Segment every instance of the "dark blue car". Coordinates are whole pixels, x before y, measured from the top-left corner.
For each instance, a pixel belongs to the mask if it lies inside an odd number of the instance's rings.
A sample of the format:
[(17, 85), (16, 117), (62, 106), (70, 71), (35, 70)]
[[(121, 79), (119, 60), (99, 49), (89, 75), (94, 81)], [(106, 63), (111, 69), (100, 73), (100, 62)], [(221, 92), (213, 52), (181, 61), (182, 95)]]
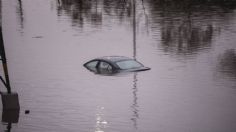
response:
[(91, 60), (84, 64), (85, 67), (89, 70), (95, 73), (100, 74), (111, 74), (125, 72), (132, 72), (141, 71), (150, 70), (150, 68), (144, 66), (144, 65), (137, 61), (133, 59), (127, 57), (119, 56), (108, 56), (106, 57), (102, 57)]

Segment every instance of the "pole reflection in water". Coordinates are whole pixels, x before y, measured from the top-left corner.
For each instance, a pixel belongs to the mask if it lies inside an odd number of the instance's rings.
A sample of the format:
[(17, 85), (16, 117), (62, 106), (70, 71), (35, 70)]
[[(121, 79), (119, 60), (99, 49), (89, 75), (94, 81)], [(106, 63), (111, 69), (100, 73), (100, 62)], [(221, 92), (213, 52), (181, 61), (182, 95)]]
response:
[(16, 12), (19, 16), (18, 15), (19, 18), (20, 23), (19, 21), (20, 24), (20, 29), (22, 30), (24, 27), (24, 14), (23, 10), (22, 1), (20, 0), (18, 0), (18, 5), (19, 5), (16, 10)]
[(134, 91), (132, 91), (133, 97), (133, 104), (131, 106), (133, 114), (131, 119), (133, 122), (134, 128), (137, 129), (138, 129), (138, 127), (137, 120), (139, 119), (139, 115), (138, 111), (139, 113), (138, 106), (139, 108), (138, 104), (138, 100), (137, 91), (138, 93), (137, 85), (137, 81), (138, 81), (137, 77), (137, 73), (134, 73), (133, 76), (133, 86), (132, 90)]

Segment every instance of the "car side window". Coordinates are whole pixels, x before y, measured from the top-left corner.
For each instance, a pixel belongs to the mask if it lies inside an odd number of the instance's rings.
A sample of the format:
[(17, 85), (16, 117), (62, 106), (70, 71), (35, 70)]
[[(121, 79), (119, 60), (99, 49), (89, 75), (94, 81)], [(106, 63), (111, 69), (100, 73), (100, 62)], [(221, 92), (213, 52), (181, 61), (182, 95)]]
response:
[(99, 68), (102, 70), (107, 70), (111, 71), (112, 70), (112, 66), (108, 63), (103, 61), (101, 61), (99, 65)]
[(89, 68), (96, 68), (96, 67), (98, 63), (98, 61), (93, 61), (91, 62), (90, 62), (87, 64), (85, 65)]

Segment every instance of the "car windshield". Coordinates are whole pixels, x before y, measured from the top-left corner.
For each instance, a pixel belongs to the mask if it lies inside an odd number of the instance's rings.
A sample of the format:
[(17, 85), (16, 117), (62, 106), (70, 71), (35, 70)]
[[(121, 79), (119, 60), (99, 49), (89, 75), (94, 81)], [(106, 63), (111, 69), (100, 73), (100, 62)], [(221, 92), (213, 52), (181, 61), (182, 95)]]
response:
[(119, 61), (115, 63), (121, 68), (119, 69), (122, 69), (123, 70), (136, 68), (143, 67), (143, 65), (138, 62), (134, 60), (127, 60), (123, 61)]

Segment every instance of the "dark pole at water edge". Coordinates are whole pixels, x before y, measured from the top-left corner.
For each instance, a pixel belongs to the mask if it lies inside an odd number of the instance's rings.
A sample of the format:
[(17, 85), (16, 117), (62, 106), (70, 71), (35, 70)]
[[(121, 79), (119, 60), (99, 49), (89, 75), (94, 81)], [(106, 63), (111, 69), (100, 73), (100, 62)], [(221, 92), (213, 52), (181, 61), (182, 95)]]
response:
[[(0, 79), (7, 89), (7, 92), (1, 92), (0, 90), (1, 97), (2, 99), (3, 111), (12, 112), (12, 111), (16, 111), (16, 117), (18, 117), (20, 108), (18, 94), (16, 93), (12, 93), (10, 84), (10, 80), (8, 74), (7, 61), (5, 51), (3, 38), (2, 27), (2, 14), (1, 7), (2, 9), (1, 2), (0, 0), (0, 54), (3, 68), (5, 77), (5, 81), (0, 75)], [(6, 118), (7, 119), (11, 119), (12, 115), (13, 114), (6, 114), (9, 116), (5, 116)], [(3, 118), (2, 121), (4, 122)], [(5, 115), (4, 113), (3, 115)]]
[(4, 44), (3, 40), (2, 29), (0, 25), (0, 49), (2, 64), (5, 76), (5, 82), (4, 80), (0, 75), (0, 78), (1, 80), (6, 87), (7, 89), (7, 91), (10, 95), (11, 91), (10, 82), (8, 72), (6, 57), (5, 52)]
[(12, 93), (11, 90), (10, 82), (8, 74), (7, 62), (5, 53), (3, 37), (2, 33), (2, 29), (0, 25), (0, 52), (2, 63), (3, 68), (5, 76), (5, 82), (4, 80), (0, 75), (0, 78), (1, 80), (7, 89), (7, 93), (3, 92), (0, 93), (2, 98), (2, 100), (3, 110), (7, 110), (8, 112), (8, 110), (12, 111), (13, 110), (18, 112), (19, 113), (20, 108), (18, 94), (16, 93)]

